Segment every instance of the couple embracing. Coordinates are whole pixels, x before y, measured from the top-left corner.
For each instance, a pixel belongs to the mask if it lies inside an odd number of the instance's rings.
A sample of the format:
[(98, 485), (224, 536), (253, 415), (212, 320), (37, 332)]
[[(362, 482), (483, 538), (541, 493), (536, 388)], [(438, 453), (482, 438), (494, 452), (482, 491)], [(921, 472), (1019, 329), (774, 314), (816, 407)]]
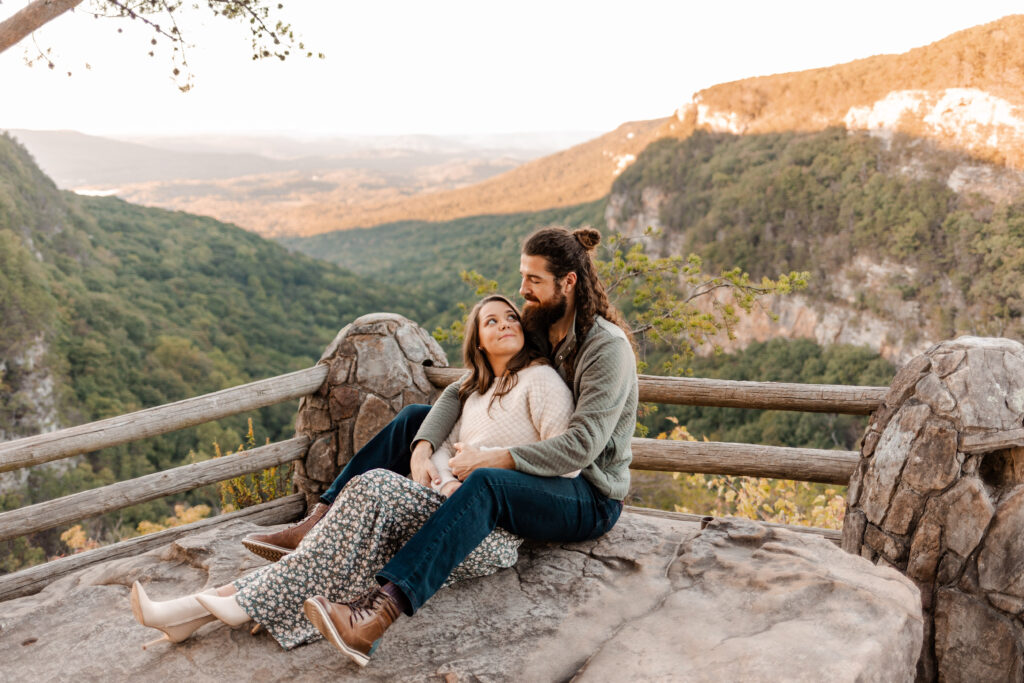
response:
[(251, 551), (275, 561), (221, 587), (167, 601), (151, 601), (139, 582), (132, 586), (131, 605), (138, 622), (165, 632), (163, 638), (177, 643), (216, 618), (235, 627), (250, 621), (262, 624), (283, 647), (290, 648), (322, 637), (363, 667), (387, 628), (403, 613), (412, 616), (439, 588), (466, 578), (486, 575), (515, 563), (522, 538), (554, 542), (577, 542), (602, 536), (617, 522), (629, 484), (630, 444), (636, 420), (637, 384), (632, 339), (620, 314), (610, 303), (595, 270), (593, 252), (601, 238), (597, 230), (550, 227), (538, 230), (524, 241), (520, 264), (524, 312), (499, 294), (483, 298), (468, 315), (463, 351), (466, 376), (444, 390), (433, 406), (409, 405), (356, 454), (302, 522), (281, 532), (247, 537), (243, 542)]

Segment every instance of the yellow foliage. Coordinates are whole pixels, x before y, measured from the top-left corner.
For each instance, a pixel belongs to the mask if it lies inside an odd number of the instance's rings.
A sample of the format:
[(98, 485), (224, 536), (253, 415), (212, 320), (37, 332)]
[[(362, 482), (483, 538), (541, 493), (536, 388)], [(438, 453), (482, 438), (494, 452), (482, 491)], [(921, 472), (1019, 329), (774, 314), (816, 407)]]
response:
[[(715, 493), (712, 501), (696, 510), (684, 505), (674, 505), (675, 511), (718, 516), (735, 516), (768, 522), (836, 529), (841, 529), (845, 510), (845, 498), (836, 488), (829, 488), (815, 495), (820, 485), (788, 480), (720, 475), (688, 474), (676, 472), (672, 477), (679, 482), (681, 490), (703, 488)], [(668, 434), (659, 434), (658, 439), (697, 441), (682, 425), (676, 427)]]
[(97, 540), (89, 538), (80, 524), (76, 524), (68, 529), (60, 535), (60, 540), (74, 553), (82, 552), (96, 548), (100, 545)]
[[(280, 467), (271, 467), (256, 473), (244, 475), (218, 483), (222, 508), (221, 514), (255, 505), (288, 495), (292, 490), (292, 463)], [(245, 444), (239, 445), (235, 452), (241, 452), (252, 449), (256, 444), (252, 419), (249, 418)], [(214, 442), (215, 457), (222, 457), (223, 453), (219, 445)]]
[(144, 520), (137, 525), (138, 534), (143, 535), (191, 523), (207, 517), (211, 513), (211, 508), (204, 504), (190, 506), (180, 503), (174, 506), (174, 515), (167, 517), (160, 523)]

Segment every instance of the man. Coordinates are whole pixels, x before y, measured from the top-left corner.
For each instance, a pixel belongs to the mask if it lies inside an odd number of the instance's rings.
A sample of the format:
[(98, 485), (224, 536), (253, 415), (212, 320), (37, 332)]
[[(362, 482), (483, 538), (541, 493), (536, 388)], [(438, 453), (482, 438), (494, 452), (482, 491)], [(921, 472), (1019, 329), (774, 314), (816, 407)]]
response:
[[(377, 640), (402, 611), (411, 615), (439, 589), (454, 568), (497, 526), (528, 539), (571, 543), (604, 535), (618, 519), (629, 484), (630, 440), (634, 430), (637, 396), (635, 357), (621, 315), (611, 306), (594, 268), (592, 252), (601, 239), (595, 230), (551, 227), (534, 232), (523, 245), (521, 265), (524, 326), (547, 353), (554, 367), (572, 389), (577, 405), (566, 432), (549, 440), (505, 450), (479, 450), (471, 444), (455, 444), (456, 454), (450, 461), (452, 471), (463, 483), (377, 575), (381, 587), (349, 604), (334, 604), (319, 595), (305, 602), (306, 615), (332, 644), (363, 666)], [(348, 481), (357, 474), (381, 467), (407, 475), (427, 487), (437, 474), (429, 457), (456, 423), (460, 410), (456, 384), (443, 391), (432, 411), (420, 406), (408, 407), (351, 460), (308, 519), (281, 533), (247, 538), (247, 548), (257, 543), (285, 550), (294, 548)], [(557, 475), (582, 469), (581, 477), (566, 479)]]

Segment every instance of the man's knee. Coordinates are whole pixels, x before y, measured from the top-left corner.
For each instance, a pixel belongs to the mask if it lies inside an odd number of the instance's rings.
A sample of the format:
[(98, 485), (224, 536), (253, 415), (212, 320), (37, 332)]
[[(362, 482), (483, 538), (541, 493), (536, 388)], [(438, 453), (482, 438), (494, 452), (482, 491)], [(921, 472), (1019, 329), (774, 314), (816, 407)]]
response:
[(513, 470), (509, 470), (498, 468), (480, 468), (473, 471), (463, 482), (463, 486), (467, 486), (472, 489), (477, 487), (488, 488), (494, 488), (499, 487), (503, 484), (516, 478), (520, 473)]
[(395, 424), (404, 426), (410, 423), (421, 424), (430, 410), (431, 406), (422, 404), (410, 404), (403, 407), (399, 412), (394, 419)]

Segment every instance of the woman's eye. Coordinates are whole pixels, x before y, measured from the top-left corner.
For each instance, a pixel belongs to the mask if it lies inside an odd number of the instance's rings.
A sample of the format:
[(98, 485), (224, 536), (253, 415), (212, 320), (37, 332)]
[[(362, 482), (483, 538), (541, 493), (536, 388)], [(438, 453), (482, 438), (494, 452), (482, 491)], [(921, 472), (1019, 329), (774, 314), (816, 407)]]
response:
[(494, 319), (490, 319), (485, 322), (485, 325), (489, 325), (496, 324), (497, 321)]

